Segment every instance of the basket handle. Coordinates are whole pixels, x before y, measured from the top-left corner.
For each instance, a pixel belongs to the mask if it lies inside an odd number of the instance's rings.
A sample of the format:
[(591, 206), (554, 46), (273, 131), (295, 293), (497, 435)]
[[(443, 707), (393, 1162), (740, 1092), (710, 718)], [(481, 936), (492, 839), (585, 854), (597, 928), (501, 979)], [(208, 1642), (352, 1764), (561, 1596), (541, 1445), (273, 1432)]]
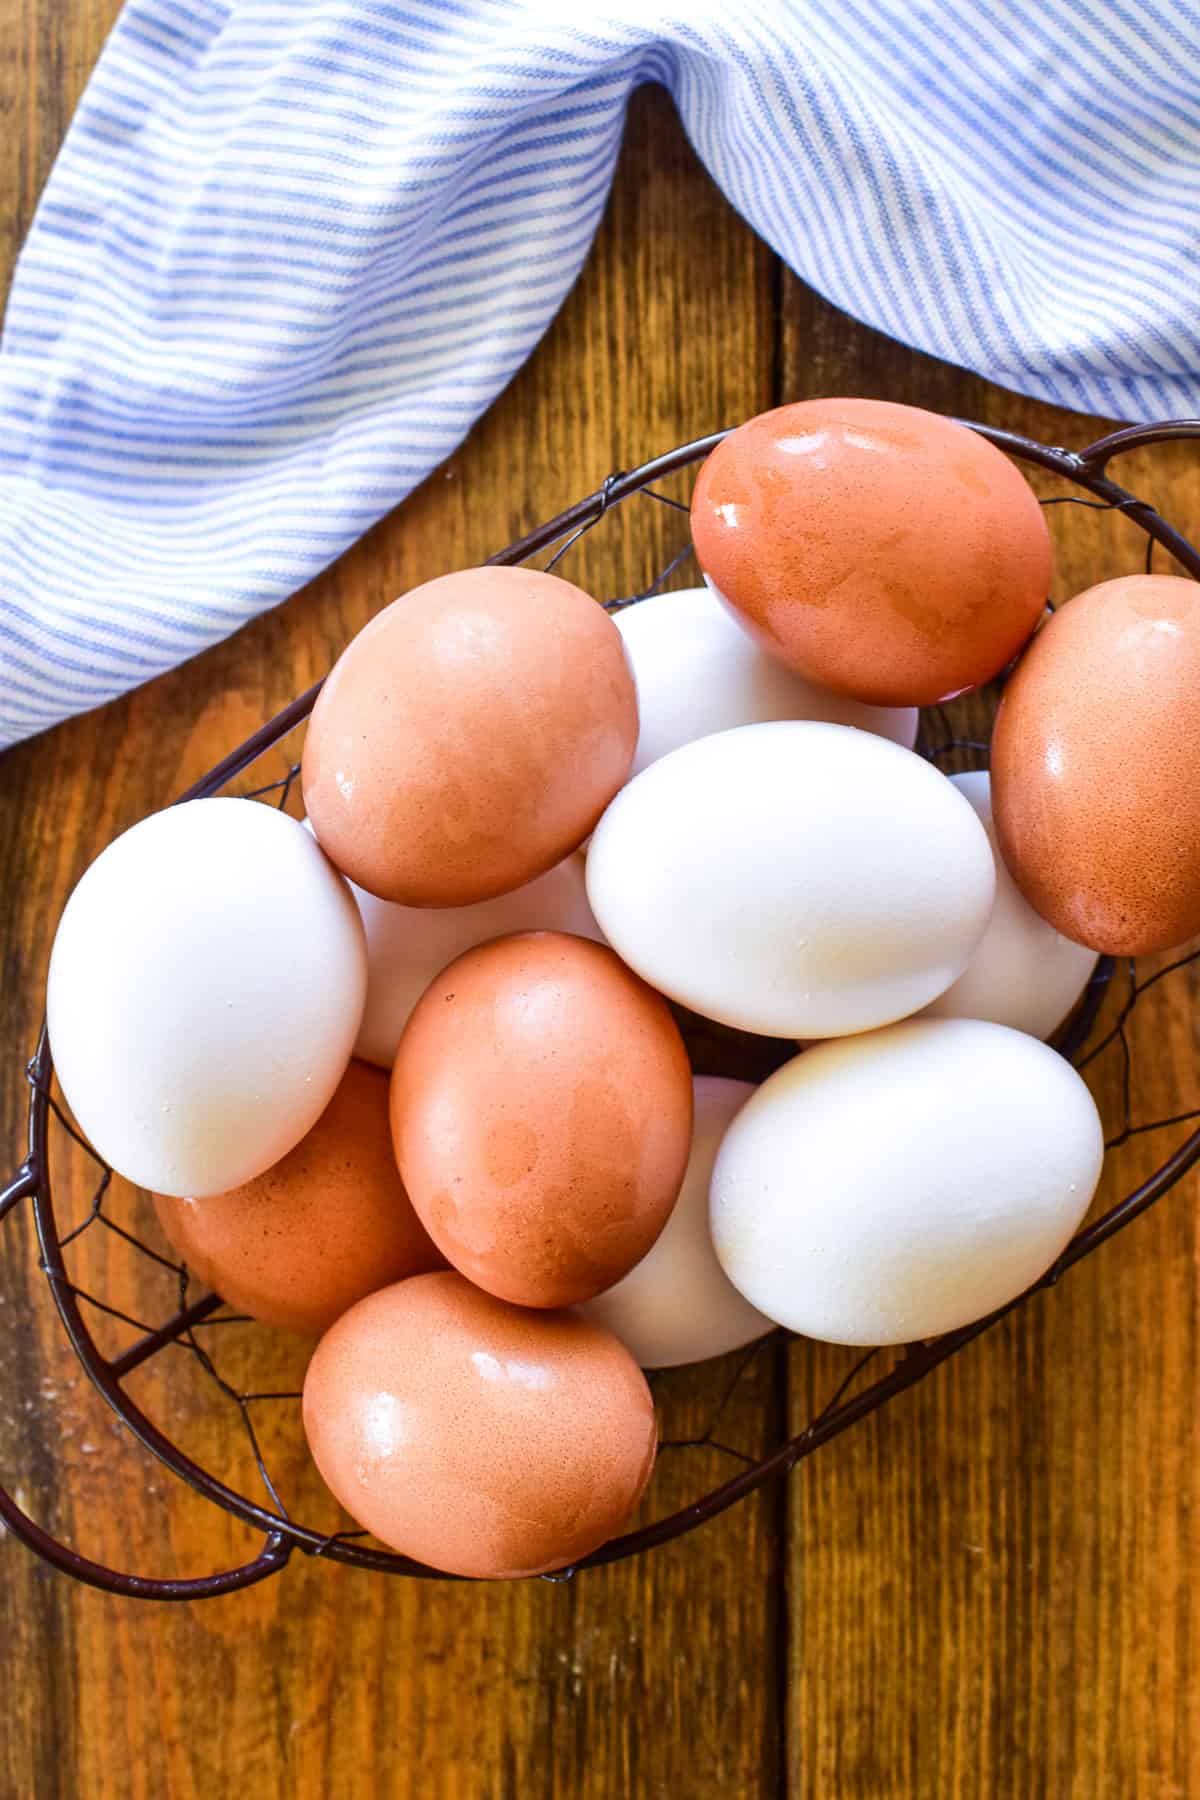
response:
[[(163, 1601), (186, 1601), (214, 1597), (251, 1586), (279, 1572), (288, 1562), (293, 1544), (280, 1532), (268, 1533), (257, 1556), (241, 1566), (204, 1577), (184, 1579), (145, 1577), (112, 1570), (83, 1556), (54, 1538), (28, 1517), (12, 1495), (0, 1483), (0, 1522), (14, 1538), (55, 1569), (102, 1591), (132, 1598)], [(0, 1191), (0, 1225), (16, 1209), (21, 1201), (34, 1195), (38, 1187), (37, 1171), (31, 1162), (26, 1162)]]
[(1111, 460), (1129, 452), (1159, 444), (1200, 438), (1200, 419), (1184, 417), (1160, 422), (1142, 423), (1120, 428), (1095, 441), (1079, 453), (1079, 461), (1090, 473), (1103, 474)]

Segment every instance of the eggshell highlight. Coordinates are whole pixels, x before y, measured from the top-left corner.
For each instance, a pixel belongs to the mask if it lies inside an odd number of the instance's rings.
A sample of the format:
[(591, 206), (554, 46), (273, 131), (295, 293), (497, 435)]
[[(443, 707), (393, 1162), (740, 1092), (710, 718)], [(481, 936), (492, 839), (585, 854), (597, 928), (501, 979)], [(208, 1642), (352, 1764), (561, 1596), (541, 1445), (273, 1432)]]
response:
[(413, 1211), (396, 1168), (390, 1134), (387, 1075), (358, 1060), (352, 1061), (328, 1106), (307, 1136), (273, 1167), (237, 1190), (200, 1200), (155, 1196), (155, 1208), (162, 1228), (192, 1276), (221, 1295), (232, 1306), (267, 1324), (318, 1335), (366, 1294), (409, 1276), (443, 1267), (445, 1263)]
[(469, 950), (437, 977), (417, 1006), (401, 1039), (392, 1076), (391, 1115), (397, 1161), (415, 1209), (446, 1258), (480, 1287), (507, 1300), (532, 1307), (558, 1307), (588, 1299), (625, 1275), (658, 1237), (679, 1191), (689, 1155), (692, 1119), (691, 1076), (683, 1041), (665, 1003), (603, 946), (564, 934), (528, 932)]
[(929, 705), (983, 683), (1004, 669), (1033, 632), (1048, 596), (1052, 571), (1051, 542), (1037, 499), (1016, 466), (977, 432), (931, 412), (875, 400), (838, 397), (801, 401), (758, 415), (730, 434), (711, 454), (697, 478), (692, 501), (692, 534), (704, 573), (769, 652), (812, 681), (874, 705)]
[(991, 763), (996, 830), (1004, 858), (1027, 901), (1061, 933), (1100, 952), (1126, 957), (1174, 948), (1200, 934), (1200, 584), (1168, 575), (1133, 575), (1101, 583), (1067, 602), (1041, 630), (1006, 686), (994, 729)]
[(727, 1275), (752, 1304), (790, 1329), (818, 1339), (857, 1345), (904, 1343), (950, 1331), (1002, 1307), (1040, 1277), (1066, 1244), (1088, 1208), (1102, 1169), (1103, 1134), (1092, 1095), (1073, 1068), (1042, 1042), (998, 1024), (962, 1019), (920, 1019), (810, 1049), (769, 1078), (735, 1118), (716, 1157), (711, 1195), (713, 1241)]
[(342, 872), (373, 895), (410, 906), (467, 906), (518, 888), (546, 872), (581, 844), (630, 769), (637, 736), (636, 697), (619, 634), (602, 609), (582, 591), (552, 575), (522, 568), (490, 567), (464, 571), (423, 584), (385, 609), (350, 643), (328, 678), (313, 711), (303, 754), (304, 805), (318, 840)]
[(606, 1330), (571, 1313), (528, 1313), (478, 1291), (457, 1274), (420, 1276), (372, 1295), (339, 1320), (317, 1347), (305, 1381), (303, 1415), (311, 1452), (330, 1490), (356, 1521), (393, 1549), (446, 1572), (481, 1578), (509, 1578), (546, 1572), (578, 1561), (617, 1533), (637, 1506), (653, 1468), (657, 1439), (653, 1402), (644, 1378), (626, 1349)]

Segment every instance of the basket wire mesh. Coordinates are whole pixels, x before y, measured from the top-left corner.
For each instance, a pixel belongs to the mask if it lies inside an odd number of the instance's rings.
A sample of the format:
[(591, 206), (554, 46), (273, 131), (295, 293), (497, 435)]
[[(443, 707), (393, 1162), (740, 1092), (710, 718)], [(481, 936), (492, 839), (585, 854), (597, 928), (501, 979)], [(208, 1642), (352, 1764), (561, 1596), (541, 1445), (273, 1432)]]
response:
[[(281, 1571), (294, 1551), (388, 1574), (453, 1579), (382, 1548), (354, 1529), (321, 1530), (293, 1516), (264, 1450), (257, 1424), (266, 1408), (292, 1408), (298, 1433), (298, 1386), (246, 1386), (225, 1366), (219, 1330), (251, 1323), (211, 1294), (196, 1294), (186, 1268), (133, 1229), (114, 1199), (114, 1176), (75, 1127), (54, 1092), (51, 1056), (44, 1026), (28, 1068), (28, 1137), (26, 1158), (0, 1195), (0, 1222), (26, 1203), (32, 1210), (41, 1273), (80, 1365), (121, 1422), (174, 1476), (264, 1536), (258, 1553), (240, 1566), (185, 1580), (128, 1574), (88, 1559), (45, 1530), (0, 1485), (0, 1523), (48, 1563), (90, 1586), (135, 1597), (178, 1601), (214, 1596), (253, 1584)], [(741, 1447), (724, 1434), (732, 1400), (786, 1334), (777, 1332), (713, 1366), (706, 1421), (700, 1431), (662, 1435), (661, 1457), (701, 1450), (727, 1458), (734, 1472), (696, 1498), (624, 1533), (575, 1567), (541, 1579), (566, 1581), (583, 1569), (641, 1553), (691, 1531), (779, 1475), (918, 1382), (1145, 1212), (1200, 1159), (1200, 1102), (1154, 1119), (1137, 1118), (1130, 1018), (1146, 992), (1169, 980), (1184, 981), (1200, 962), (1200, 947), (1143, 973), (1135, 963), (1102, 960), (1057, 1046), (1083, 1072), (1110, 1056), (1118, 1057), (1116, 1121), (1108, 1134), (1109, 1155), (1147, 1134), (1175, 1134), (1163, 1162), (1078, 1234), (1032, 1290), (985, 1318), (932, 1341), (860, 1355), (804, 1429), (765, 1449)], [(1044, 498), (1046, 507), (1072, 505), (1125, 513), (1146, 535), (1146, 569), (1160, 548), (1191, 576), (1200, 578), (1200, 553), (1148, 503), (1115, 483), (1107, 470), (1124, 452), (1200, 436), (1200, 420), (1180, 420), (1121, 430), (1076, 453), (973, 424), (998, 447), (1082, 490)], [(550, 552), (539, 566), (556, 569), (599, 523), (632, 498), (681, 515), (678, 547), (640, 590), (605, 603), (609, 611), (649, 601), (683, 572), (691, 554), (684, 502), (659, 484), (700, 462), (725, 434), (721, 431), (607, 479), (597, 491), (491, 559), (499, 563), (529, 562)], [(261, 1491), (247, 1494), (190, 1454), (132, 1396), (130, 1380), (166, 1350), (185, 1353), (243, 1434)], [(300, 765), (292, 759), (280, 775), (247, 788), (233, 785), (304, 723), (320, 690), (318, 683), (251, 736), (183, 795), (181, 801), (229, 791), (286, 809), (295, 800)], [(113, 1247), (160, 1270), (171, 1311), (156, 1324), (71, 1278), (67, 1254), (85, 1233), (109, 1233)], [(684, 1019), (694, 1062), (760, 1079), (795, 1049)], [(922, 719), (921, 753), (945, 768), (986, 766), (988, 743), (956, 728), (957, 707), (928, 709)], [(86, 1187), (87, 1206), (60, 1229), (50, 1165), (67, 1154), (95, 1172), (86, 1181), (77, 1167), (69, 1188)], [(652, 1378), (660, 1408), (669, 1413), (673, 1370)], [(99, 1323), (122, 1328), (125, 1340), (115, 1348), (100, 1346)]]

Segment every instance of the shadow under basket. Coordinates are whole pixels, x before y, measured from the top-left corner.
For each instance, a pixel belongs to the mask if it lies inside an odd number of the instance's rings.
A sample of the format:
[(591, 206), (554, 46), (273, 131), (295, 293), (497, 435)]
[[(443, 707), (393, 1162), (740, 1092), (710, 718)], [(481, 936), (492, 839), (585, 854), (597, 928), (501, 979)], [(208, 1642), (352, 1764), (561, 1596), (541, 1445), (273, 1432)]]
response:
[[(302, 1523), (284, 1507), (264, 1460), (251, 1413), (262, 1404), (292, 1405), (299, 1426), (297, 1394), (242, 1392), (220, 1374), (204, 1327), (231, 1320), (217, 1296), (191, 1294), (187, 1274), (110, 1213), (112, 1174), (70, 1124), (53, 1092), (53, 1066), (44, 1025), (28, 1074), (28, 1155), (0, 1194), (0, 1223), (30, 1208), (46, 1290), (82, 1368), (124, 1425), (175, 1477), (264, 1536), (257, 1554), (240, 1566), (196, 1578), (166, 1579), (118, 1572), (69, 1548), (29, 1518), (10, 1492), (0, 1486), (0, 1521), (15, 1537), (64, 1574), (109, 1592), (157, 1600), (189, 1600), (229, 1593), (278, 1573), (295, 1551), (386, 1575), (451, 1579), (382, 1548), (352, 1530), (329, 1532)], [(1031, 1291), (984, 1319), (932, 1341), (863, 1356), (805, 1429), (752, 1456), (720, 1443), (722, 1413), (762, 1345), (720, 1362), (713, 1375), (711, 1422), (702, 1437), (664, 1446), (659, 1457), (702, 1444), (739, 1459), (736, 1474), (690, 1501), (608, 1543), (577, 1567), (543, 1579), (566, 1580), (585, 1569), (647, 1552), (701, 1526), (915, 1384), (1105, 1243), (1163, 1197), (1200, 1158), (1200, 1103), (1167, 1119), (1137, 1120), (1133, 1106), (1137, 1062), (1129, 1023), (1141, 996), (1164, 981), (1192, 980), (1200, 951), (1147, 969), (1103, 959), (1057, 1046), (1082, 1071), (1108, 1053), (1120, 1059), (1114, 1084), (1121, 1106), (1107, 1145), (1110, 1164), (1126, 1146), (1152, 1132), (1171, 1148), (1157, 1167), (1079, 1233)], [(652, 600), (691, 556), (686, 498), (665, 490), (708, 454), (725, 434), (715, 433), (606, 480), (601, 488), (490, 560), (507, 564), (580, 557), (632, 500), (648, 511), (624, 513), (620, 568), (631, 561), (630, 545), (652, 546), (660, 573), (641, 590), (607, 603), (609, 610)], [(1200, 420), (1180, 420), (1121, 429), (1080, 452), (1052, 448), (991, 427), (971, 426), (1011, 456), (1065, 485), (1042, 503), (1122, 512), (1146, 537), (1147, 568), (1157, 546), (1193, 578), (1200, 578), (1200, 553), (1149, 504), (1113, 481), (1108, 469), (1123, 453), (1200, 437)], [(247, 1434), (264, 1495), (253, 1499), (191, 1456), (130, 1397), (128, 1379), (149, 1360), (169, 1350), (191, 1354), (212, 1380), (212, 1404), (230, 1406), (234, 1429)], [(86, 1232), (112, 1233), (104, 1268), (120, 1256), (151, 1258), (169, 1272), (174, 1311), (157, 1326), (133, 1317), (103, 1293), (85, 1291), (70, 1276), (64, 1254)], [(282, 710), (179, 798), (193, 799), (231, 790), (286, 807), (293, 795), (298, 767), (256, 787), (236, 785), (308, 718), (320, 683)], [(953, 706), (923, 714), (920, 752), (945, 767), (986, 766), (987, 743), (959, 731)], [(52, 1140), (57, 1174), (63, 1157), (83, 1159), (90, 1202), (81, 1218), (60, 1229), (50, 1171)], [(762, 1077), (783, 1049), (750, 1039), (722, 1045), (720, 1073)], [(131, 1333), (124, 1349), (103, 1351), (92, 1333), (101, 1318)], [(704, 1043), (716, 1029), (697, 1024)]]

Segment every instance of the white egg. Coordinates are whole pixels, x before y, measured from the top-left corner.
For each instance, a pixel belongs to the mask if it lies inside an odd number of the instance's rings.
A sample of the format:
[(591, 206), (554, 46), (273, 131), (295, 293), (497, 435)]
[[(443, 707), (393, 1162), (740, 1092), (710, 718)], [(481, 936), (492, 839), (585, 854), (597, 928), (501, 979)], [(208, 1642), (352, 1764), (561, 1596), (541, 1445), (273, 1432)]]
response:
[(962, 973), (985, 930), (995, 891), (994, 861), (986, 833), (966, 800), (937, 769), (897, 744), (857, 729), (817, 721), (753, 724), (686, 744), (648, 767), (617, 795), (598, 824), (588, 853), (587, 886), (592, 909), (612, 948), (653, 986), (695, 1011), (729, 1025), (769, 1035), (821, 1038), (878, 1027), (922, 1008)]
[(711, 1188), (712, 1230), (717, 1253), (732, 1282), (767, 1316), (807, 1336), (855, 1345), (903, 1343), (931, 1337), (983, 1317), (1022, 1293), (1056, 1259), (1087, 1210), (1102, 1168), (1103, 1132), (1091, 1094), (1072, 1066), (1036, 1038), (985, 1021), (919, 1019), (812, 1048), (767, 1079), (734, 1120), (718, 1153)]
[(648, 1253), (620, 1283), (576, 1309), (606, 1326), (623, 1342), (643, 1368), (658, 1368), (702, 1361), (743, 1346), (772, 1329), (772, 1322), (761, 1315), (733, 1286), (718, 1263), (709, 1228), (709, 1184), (714, 1160), (729, 1123), (754, 1090), (753, 1084), (716, 1077), (694, 1077), (694, 1121), (691, 1151), (680, 1194), (664, 1229)]
[(987, 831), (996, 862), (996, 898), (989, 926), (963, 974), (925, 1010), (929, 1016), (978, 1018), (1010, 1026), (1044, 1039), (1051, 1035), (1078, 1001), (1098, 961), (1098, 953), (1064, 937), (1026, 902), (1002, 861), (993, 826), (989, 775), (981, 771), (950, 777), (968, 800)]
[(878, 708), (824, 690), (769, 657), (746, 633), (708, 586), (655, 596), (612, 615), (624, 641), (637, 686), (640, 731), (633, 769), (635, 774), (675, 748), (698, 738), (751, 723), (791, 719), (821, 720), (853, 726), (885, 736), (911, 750), (919, 723), (916, 708)]
[(349, 883), (365, 927), (368, 962), (367, 999), (354, 1053), (387, 1069), (393, 1065), (400, 1036), (415, 1005), (433, 978), (461, 953), (497, 937), (530, 930), (554, 930), (604, 942), (587, 902), (583, 857), (576, 853), (523, 887), (488, 901), (460, 907), (412, 908), (382, 900)]
[(269, 806), (238, 798), (193, 801), (149, 816), (116, 839), (87, 870), (67, 902), (55, 939), (48, 978), (48, 1027), (56, 1070), (66, 1100), (95, 1149), (127, 1180), (167, 1195), (199, 1198), (229, 1190), (261, 1173), (294, 1147), (323, 1113), (350, 1059), (366, 993), (366, 958), (362, 927), (348, 887), (301, 825)]

